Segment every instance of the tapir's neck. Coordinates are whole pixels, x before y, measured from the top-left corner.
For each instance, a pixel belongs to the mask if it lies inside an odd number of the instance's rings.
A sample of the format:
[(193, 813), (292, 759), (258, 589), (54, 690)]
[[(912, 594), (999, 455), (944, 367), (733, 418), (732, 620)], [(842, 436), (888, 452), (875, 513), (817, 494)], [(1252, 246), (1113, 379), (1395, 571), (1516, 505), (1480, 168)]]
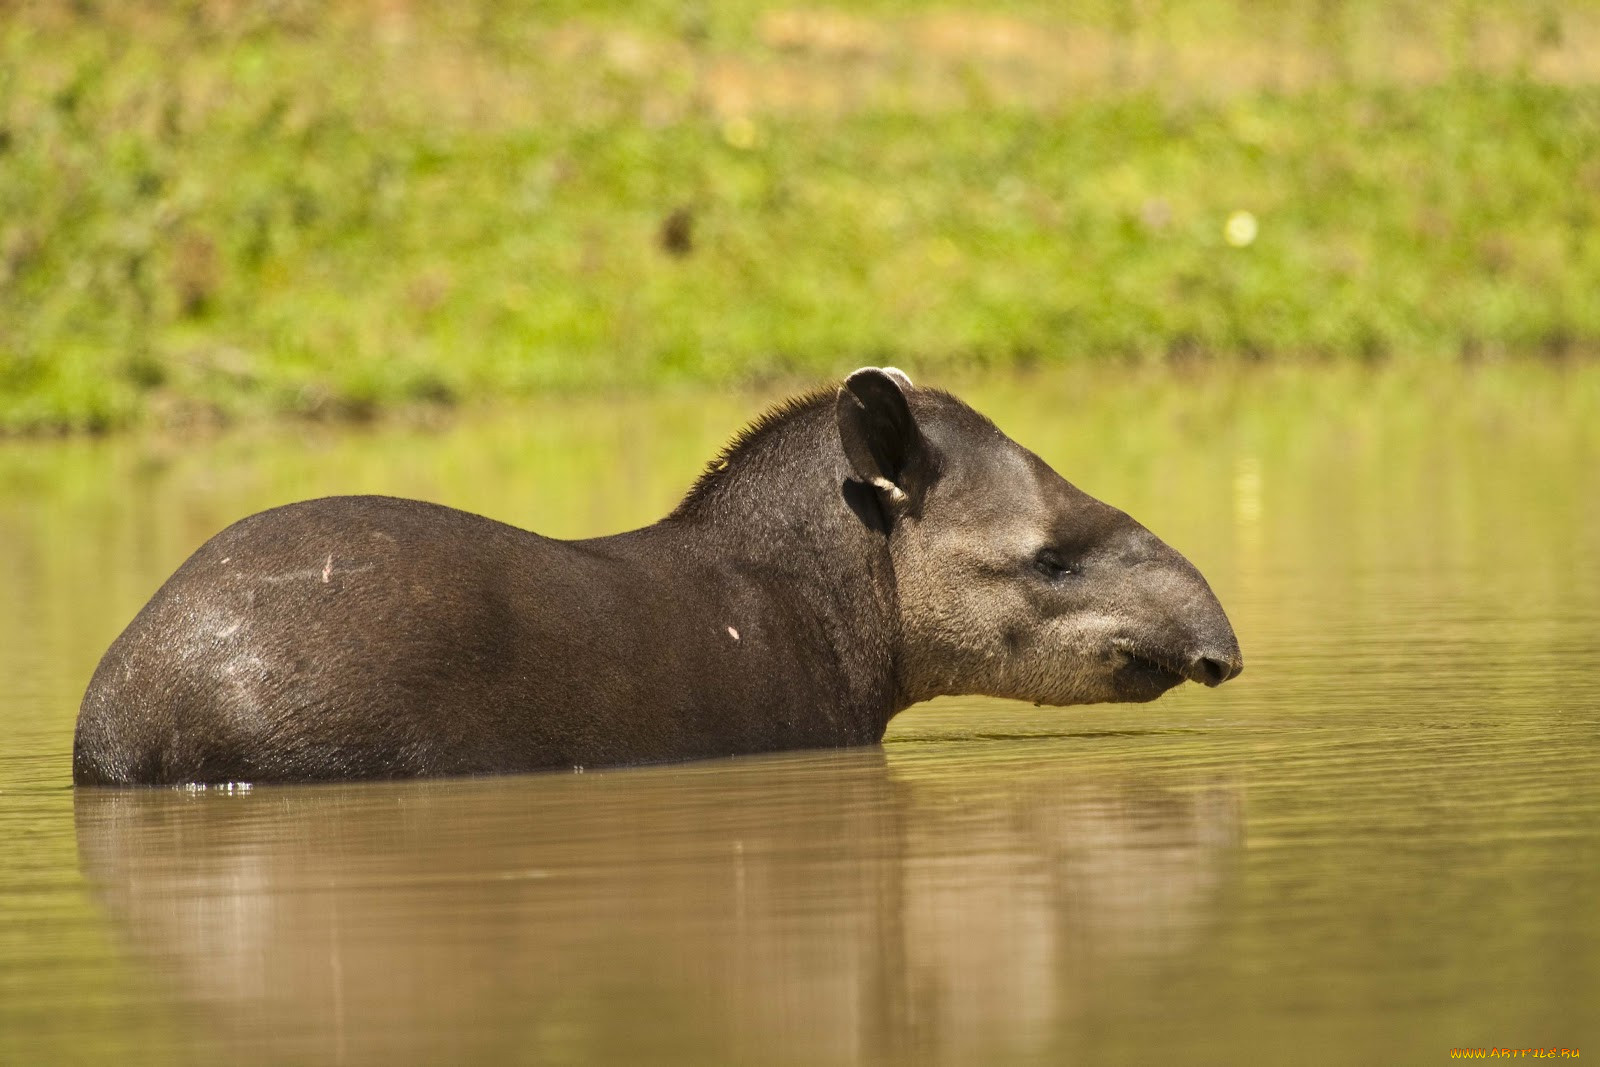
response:
[(639, 534), (693, 555), (697, 564), (734, 581), (749, 584), (811, 616), (796, 640), (826, 640), (830, 658), (839, 664), (845, 691), (838, 695), (855, 713), (873, 718), (877, 736), (892, 715), (906, 706), (897, 675), (900, 638), (894, 573), (885, 535), (876, 526), (869, 496), (852, 504), (846, 488), (850, 481), (830, 403), (818, 403), (815, 398), (766, 420), (735, 443), (668, 518)]

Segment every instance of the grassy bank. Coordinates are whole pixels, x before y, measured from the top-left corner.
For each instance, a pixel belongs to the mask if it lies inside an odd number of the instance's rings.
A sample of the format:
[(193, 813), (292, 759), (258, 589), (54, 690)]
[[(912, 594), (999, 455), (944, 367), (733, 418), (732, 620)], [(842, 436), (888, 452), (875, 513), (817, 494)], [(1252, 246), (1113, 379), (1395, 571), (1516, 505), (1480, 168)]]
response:
[(387, 408), (565, 389), (823, 375), (873, 360), (926, 368), (1040, 366), (1106, 359), (1457, 360), (1510, 354), (1578, 355), (1600, 351), (1600, 5), (1513, 2), (1289, 4), (1215, 3), (1089, 6), (1067, 22), (1048, 5), (994, 4), (927, 10), (880, 2), (842, 12), (717, 5), (546, 6), (537, 19), (494, 4), (273, 5), (270, 18), (251, 5), (19, 5), (0, 22), (0, 429), (91, 428), (284, 412), (356, 416)]

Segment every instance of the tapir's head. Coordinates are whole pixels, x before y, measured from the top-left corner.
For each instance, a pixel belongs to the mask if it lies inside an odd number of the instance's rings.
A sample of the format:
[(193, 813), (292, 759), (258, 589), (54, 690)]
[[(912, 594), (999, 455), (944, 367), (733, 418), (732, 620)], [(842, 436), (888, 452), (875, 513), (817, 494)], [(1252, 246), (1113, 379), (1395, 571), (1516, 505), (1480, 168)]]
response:
[(898, 370), (865, 368), (849, 376), (837, 395), (837, 420), (845, 455), (860, 483), (876, 496), (894, 567), (902, 625), (901, 685), (911, 701), (943, 694), (985, 694), (1055, 705), (1150, 700), (1188, 679), (1214, 687), (1240, 673), (1243, 657), (1229, 621), (1206, 581), (1193, 565), (1128, 515), (1085, 494), (962, 402), (937, 391), (917, 389)]

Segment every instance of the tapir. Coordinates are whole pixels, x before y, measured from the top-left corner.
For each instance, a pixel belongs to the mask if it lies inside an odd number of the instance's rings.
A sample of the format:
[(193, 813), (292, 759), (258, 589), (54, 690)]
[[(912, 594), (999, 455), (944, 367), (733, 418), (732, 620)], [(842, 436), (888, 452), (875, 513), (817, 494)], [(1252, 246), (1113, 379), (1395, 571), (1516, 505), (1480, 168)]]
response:
[(1223, 608), (1196, 567), (1127, 514), (1082, 492), (951, 393), (917, 386), (895, 368), (861, 368), (839, 385), (792, 400), (762, 415), (715, 459), (669, 516), (641, 530), (564, 542), (442, 505), (380, 496), (331, 497), (290, 504), (244, 518), (207, 541), (166, 581), (105, 653), (87, 688), (77, 721), (72, 769), (78, 785), (336, 781), (500, 773), (668, 762), (782, 750), (878, 744), (896, 713), (939, 694), (979, 694), (1058, 705), (1151, 700), (1187, 679), (1215, 687), (1241, 672), (1242, 652)]

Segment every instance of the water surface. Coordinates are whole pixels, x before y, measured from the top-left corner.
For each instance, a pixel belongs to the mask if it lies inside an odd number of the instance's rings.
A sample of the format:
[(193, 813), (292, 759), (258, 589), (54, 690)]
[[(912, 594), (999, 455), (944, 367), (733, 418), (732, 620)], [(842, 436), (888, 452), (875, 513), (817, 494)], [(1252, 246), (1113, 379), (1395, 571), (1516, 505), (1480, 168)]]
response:
[(1231, 613), (1246, 654), (1246, 674), (1215, 692), (1190, 686), (1149, 705), (1054, 710), (980, 699), (939, 700), (897, 718), (883, 747), (578, 774), (359, 786), (73, 793), (68, 759), (75, 704), (100, 652), (161, 580), (208, 535), (251, 510), (326, 492), (376, 491), (427, 497), (564, 537), (607, 532), (659, 517), (756, 402), (735, 396), (569, 403), (490, 414), (436, 430), (243, 432), (197, 442), (140, 438), (0, 447), (0, 659), (6, 732), (0, 738), (0, 1063), (211, 1058), (261, 1063), (515, 1061), (878, 1063), (1446, 1060), (1452, 1047), (1600, 1048), (1600, 374), (1519, 370), (1430, 379), (1344, 373), (1192, 380), (1027, 380), (966, 389), (979, 406), (1085, 489), (1129, 510), (1198, 563)]

